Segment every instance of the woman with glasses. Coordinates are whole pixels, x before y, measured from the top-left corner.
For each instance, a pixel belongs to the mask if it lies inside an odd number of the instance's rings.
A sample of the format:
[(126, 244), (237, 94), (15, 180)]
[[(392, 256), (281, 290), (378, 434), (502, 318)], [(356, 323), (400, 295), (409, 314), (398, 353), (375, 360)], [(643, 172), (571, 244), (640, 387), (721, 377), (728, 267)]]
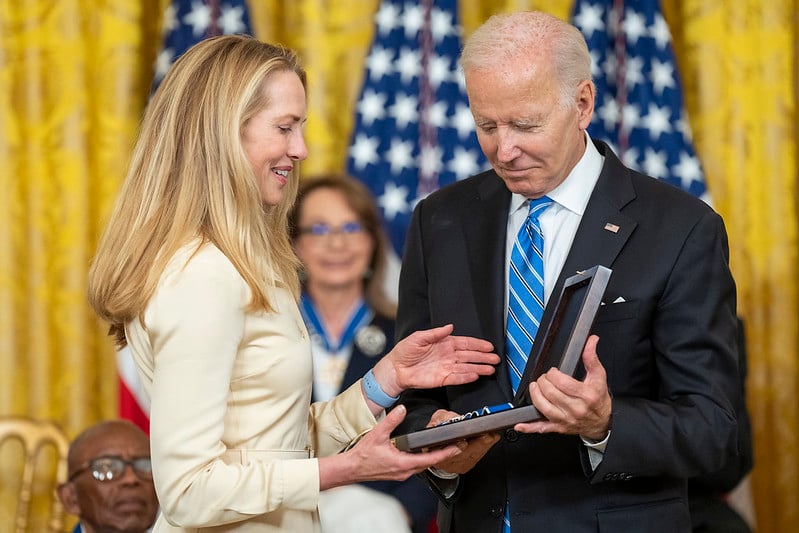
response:
[[(314, 365), (313, 399), (318, 402), (328, 400), (352, 385), (394, 346), (394, 326), (395, 304), (386, 294), (386, 238), (383, 232), (374, 198), (363, 184), (345, 175), (324, 175), (301, 181), (296, 203), (289, 216), (289, 225), (294, 248), (303, 265), (300, 310), (310, 334)], [(418, 478), (412, 478), (402, 482), (382, 481), (336, 488), (321, 493), (319, 505), (323, 533), (362, 531), (378, 533), (424, 532), (435, 515), (436, 498)]]
[(70, 445), (67, 461), (68, 465), (68, 480), (58, 487), (58, 495), (66, 512), (80, 517), (73, 533), (92, 533), (106, 531), (113, 531), (121, 533), (143, 533), (153, 525), (158, 509), (158, 505), (153, 481), (148, 437), (138, 426), (124, 420), (111, 420), (98, 423), (82, 431)]
[(451, 335), (451, 325), (413, 333), (401, 341), (354, 385), (327, 402), (310, 403), (312, 368), (310, 341), (296, 302), (299, 296), (298, 263), (287, 232), (287, 215), (296, 197), (299, 164), (307, 155), (303, 132), (306, 116), (306, 76), (294, 52), (244, 36), (223, 36), (203, 40), (178, 58), (152, 97), (145, 112), (127, 175), (89, 274), (89, 300), (100, 317), (110, 323), (119, 347), (128, 344), (151, 402), (150, 419), (153, 476), (162, 511), (154, 531), (318, 532), (317, 500), (321, 489), (375, 479), (403, 479), (460, 452), (457, 445), (420, 454), (401, 453), (391, 444), (389, 436), (405, 415), (400, 405), (377, 422), (402, 390), (469, 382), (494, 372), (498, 358), (487, 341)]

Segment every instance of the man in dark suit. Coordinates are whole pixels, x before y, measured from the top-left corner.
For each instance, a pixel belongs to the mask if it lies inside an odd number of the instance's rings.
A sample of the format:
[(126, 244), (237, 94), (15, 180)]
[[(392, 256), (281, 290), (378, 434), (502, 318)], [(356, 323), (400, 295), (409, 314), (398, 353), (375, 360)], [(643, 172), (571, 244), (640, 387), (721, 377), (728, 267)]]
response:
[[(513, 242), (526, 220), (529, 201), (547, 196), (554, 202), (538, 217), (544, 241), (542, 282), (547, 299), (567, 277), (598, 264), (614, 270), (582, 359), (581, 381), (553, 369), (529, 386), (531, 400), (546, 419), (466, 442), (464, 452), (426, 475), (440, 492), (439, 529), (448, 532), (686, 532), (691, 528), (686, 487), (688, 478), (717, 470), (736, 454), (736, 422), (733, 406), (739, 393), (736, 354), (736, 295), (729, 267), (727, 237), (721, 218), (703, 202), (674, 187), (626, 168), (605, 143), (592, 141), (586, 132), (594, 111), (595, 88), (590, 78), (590, 58), (583, 36), (572, 25), (540, 12), (494, 16), (469, 37), (461, 57), (470, 104), (481, 146), (493, 169), (437, 191), (416, 206), (407, 239), (401, 272), (397, 337), (434, 325), (453, 323), (458, 334), (487, 338), (501, 355), (506, 349), (507, 280)], [(506, 403), (514, 397), (505, 358), (494, 375), (463, 386), (407, 392), (401, 398), (410, 411), (399, 432), (410, 431), (483, 406)]]
[(158, 510), (158, 502), (153, 482), (150, 458), (149, 438), (139, 427), (126, 420), (108, 420), (96, 424), (83, 431), (70, 445), (68, 456), (68, 480), (58, 487), (58, 495), (66, 511), (79, 517), (79, 523), (75, 526), (74, 533), (116, 532), (121, 533), (144, 533), (154, 524)]

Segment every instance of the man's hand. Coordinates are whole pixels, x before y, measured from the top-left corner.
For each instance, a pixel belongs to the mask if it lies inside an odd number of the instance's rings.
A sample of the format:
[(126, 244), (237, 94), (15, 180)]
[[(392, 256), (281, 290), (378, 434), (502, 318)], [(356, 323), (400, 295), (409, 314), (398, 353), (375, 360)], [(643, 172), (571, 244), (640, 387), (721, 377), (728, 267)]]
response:
[(514, 429), (524, 433), (551, 433), (574, 434), (590, 440), (601, 441), (607, 436), (610, 425), (612, 403), (607, 384), (606, 371), (599, 360), (596, 350), (598, 339), (597, 335), (592, 335), (588, 340), (582, 354), (582, 360), (586, 370), (586, 377), (582, 382), (555, 369), (551, 369), (530, 386), (529, 392), (533, 404), (547, 420), (517, 424)]

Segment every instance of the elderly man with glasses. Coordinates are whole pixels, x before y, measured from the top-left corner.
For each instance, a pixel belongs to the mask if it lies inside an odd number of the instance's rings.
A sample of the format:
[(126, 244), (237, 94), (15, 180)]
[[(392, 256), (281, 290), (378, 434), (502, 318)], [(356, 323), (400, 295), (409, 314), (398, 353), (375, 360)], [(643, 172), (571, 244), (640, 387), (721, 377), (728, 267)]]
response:
[(152, 477), (148, 436), (139, 428), (130, 422), (121, 420), (112, 420), (99, 423), (83, 431), (71, 444), (68, 456), (68, 480), (58, 487), (58, 494), (67, 512), (78, 516), (80, 520), (73, 533), (97, 533), (101, 532), (140, 533), (147, 531), (154, 523), (158, 509), (158, 505)]

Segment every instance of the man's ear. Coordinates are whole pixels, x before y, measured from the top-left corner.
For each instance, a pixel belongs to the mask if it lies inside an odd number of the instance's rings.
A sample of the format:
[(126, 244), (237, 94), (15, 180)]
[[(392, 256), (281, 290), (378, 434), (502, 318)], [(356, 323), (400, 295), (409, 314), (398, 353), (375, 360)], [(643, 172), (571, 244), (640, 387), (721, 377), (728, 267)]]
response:
[(586, 129), (591, 122), (594, 110), (595, 98), (595, 85), (589, 80), (585, 80), (578, 85), (577, 100), (578, 122), (581, 129)]
[(76, 516), (80, 516), (81, 509), (78, 500), (75, 488), (72, 482), (61, 483), (57, 488), (57, 494), (64, 508), (68, 513)]

